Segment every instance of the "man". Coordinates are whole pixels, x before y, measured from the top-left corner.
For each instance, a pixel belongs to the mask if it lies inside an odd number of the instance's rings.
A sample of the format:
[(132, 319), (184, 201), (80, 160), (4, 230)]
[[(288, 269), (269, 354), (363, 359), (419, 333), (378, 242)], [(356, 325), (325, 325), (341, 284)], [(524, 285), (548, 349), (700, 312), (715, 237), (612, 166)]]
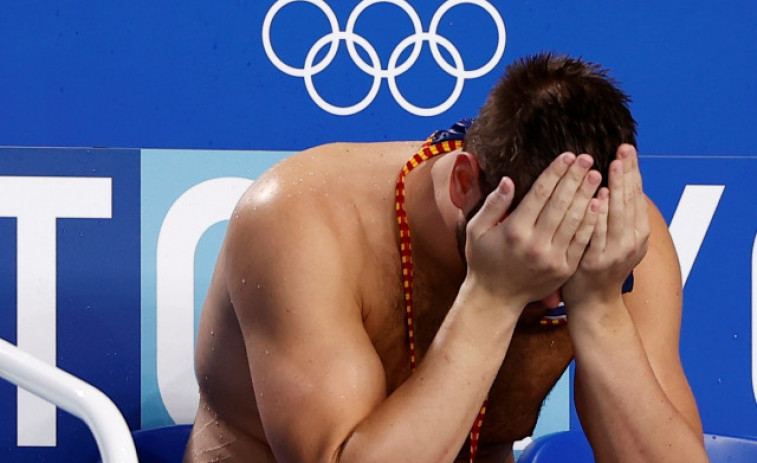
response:
[[(681, 303), (680, 271), (665, 222), (643, 193), (635, 148), (635, 124), (627, 108), (627, 99), (599, 67), (571, 58), (543, 54), (512, 64), (465, 135), (464, 149), (451, 142), (461, 134), (442, 131), (430, 143), (454, 151), (425, 159), (424, 152), (402, 168), (421, 143), (334, 144), (318, 147), (287, 159), (262, 176), (241, 199), (231, 220), (202, 313), (195, 364), (202, 398), (184, 461), (313, 462), (466, 462), (473, 451), (477, 462), (513, 462), (512, 442), (531, 434), (544, 398), (574, 357), (576, 361), (575, 401), (598, 462), (705, 461), (700, 420), (678, 356)], [(550, 311), (563, 301), (568, 323)], [(631, 271), (636, 284), (632, 292), (621, 293)]]

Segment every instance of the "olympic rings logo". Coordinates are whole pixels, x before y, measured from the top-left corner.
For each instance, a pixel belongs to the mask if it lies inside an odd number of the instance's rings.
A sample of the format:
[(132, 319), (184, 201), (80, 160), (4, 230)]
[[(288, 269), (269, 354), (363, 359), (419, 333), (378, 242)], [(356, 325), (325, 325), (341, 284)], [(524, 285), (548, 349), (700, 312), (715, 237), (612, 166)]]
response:
[[(503, 20), (496, 8), (486, 0), (448, 0), (437, 9), (432, 18), (428, 31), (424, 31), (418, 14), (406, 0), (363, 0), (357, 5), (348, 18), (345, 30), (341, 30), (335, 14), (324, 0), (277, 0), (265, 16), (262, 29), (262, 38), (265, 52), (271, 62), (281, 71), (291, 76), (302, 77), (309, 95), (318, 106), (329, 113), (346, 116), (358, 113), (371, 104), (380, 90), (382, 80), (386, 77), (391, 94), (397, 103), (408, 112), (420, 116), (433, 116), (443, 113), (455, 103), (462, 92), (465, 80), (483, 76), (495, 67), (503, 55), (506, 41), (506, 33)], [(284, 63), (273, 50), (270, 31), (274, 17), (284, 6), (299, 1), (305, 1), (314, 5), (322, 11), (330, 23), (331, 31), (315, 42), (307, 53), (303, 67), (297, 68)], [(497, 46), (490, 60), (478, 69), (466, 70), (458, 49), (447, 39), (437, 33), (440, 20), (449, 9), (460, 4), (472, 4), (485, 10), (491, 17), (496, 27), (498, 36)], [(323, 99), (314, 86), (313, 77), (331, 64), (343, 39), (345, 41), (350, 57), (360, 70), (373, 78), (373, 82), (366, 96), (356, 104), (349, 106), (336, 106)], [(399, 7), (409, 16), (415, 32), (401, 41), (392, 51), (386, 69), (382, 68), (380, 59), (375, 49), (365, 38), (354, 32), (354, 28), (360, 14), (367, 8), (378, 3), (389, 3)], [(401, 93), (395, 79), (412, 67), (420, 55), (424, 41), (428, 41), (433, 58), (440, 68), (456, 79), (453, 91), (443, 103), (433, 107), (419, 107), (409, 102)], [(410, 46), (414, 47), (405, 62), (398, 63), (402, 53)], [(365, 62), (357, 52), (356, 45), (363, 49), (370, 59), (370, 64)], [(319, 62), (315, 62), (317, 54), (326, 46), (330, 46), (327, 53)], [(451, 65), (442, 55), (438, 46), (443, 47), (454, 61)]]

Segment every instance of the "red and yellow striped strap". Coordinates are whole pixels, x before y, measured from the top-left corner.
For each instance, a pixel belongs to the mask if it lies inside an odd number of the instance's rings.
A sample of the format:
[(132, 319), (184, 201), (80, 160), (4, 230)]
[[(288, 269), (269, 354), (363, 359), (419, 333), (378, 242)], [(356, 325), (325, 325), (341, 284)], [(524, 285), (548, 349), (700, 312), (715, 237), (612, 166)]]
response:
[[(415, 371), (416, 367), (415, 344), (415, 333), (413, 309), (413, 266), (410, 230), (405, 209), (405, 177), (416, 167), (429, 158), (456, 150), (462, 147), (463, 140), (448, 140), (437, 143), (432, 143), (433, 135), (422, 146), (419, 151), (410, 158), (402, 169), (397, 182), (395, 193), (395, 206), (399, 232), (401, 267), (405, 306), (406, 310), (411, 371)], [(471, 430), (470, 437), (470, 452), (469, 463), (474, 462), (478, 447), (480, 432), (486, 410), (486, 400), (480, 410)]]

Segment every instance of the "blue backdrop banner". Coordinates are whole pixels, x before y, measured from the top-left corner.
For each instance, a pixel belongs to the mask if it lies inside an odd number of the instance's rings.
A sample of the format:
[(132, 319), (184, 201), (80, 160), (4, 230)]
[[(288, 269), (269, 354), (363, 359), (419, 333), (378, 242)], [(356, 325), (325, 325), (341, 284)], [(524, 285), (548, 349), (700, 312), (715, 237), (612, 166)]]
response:
[[(332, 141), (418, 140), (462, 117), (473, 117), (508, 64), (525, 55), (549, 49), (603, 64), (632, 97), (646, 188), (671, 226), (685, 281), (681, 353), (707, 432), (757, 437), (757, 251), (754, 246), (757, 232), (757, 151), (751, 141), (757, 97), (753, 81), (757, 71), (757, 3), (745, 0), (727, 2), (589, 1), (496, 2), (488, 0), (366, 0), (350, 2), (315, 0), (119, 2), (4, 0), (0, 6), (0, 227), (0, 336), (88, 381), (109, 394), (133, 429), (192, 421), (198, 392), (191, 368), (196, 321), (231, 208), (241, 192), (273, 163), (301, 149)], [(0, 461), (85, 461), (96, 452), (94, 441), (82, 422), (0, 380)], [(570, 376), (564, 376), (546, 403), (535, 435), (579, 426), (571, 402)]]

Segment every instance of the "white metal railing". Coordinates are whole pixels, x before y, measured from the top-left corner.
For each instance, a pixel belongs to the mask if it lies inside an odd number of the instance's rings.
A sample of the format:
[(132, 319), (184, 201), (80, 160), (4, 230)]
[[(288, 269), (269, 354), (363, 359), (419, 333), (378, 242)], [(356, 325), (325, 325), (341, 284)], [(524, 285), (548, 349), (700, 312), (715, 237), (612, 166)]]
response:
[(139, 463), (131, 434), (123, 417), (115, 405), (104, 393), (80, 379), (56, 367), (46, 363), (21, 350), (14, 345), (0, 338), (0, 376), (13, 383), (55, 404), (64, 410), (82, 419), (89, 427), (95, 438), (104, 463)]

